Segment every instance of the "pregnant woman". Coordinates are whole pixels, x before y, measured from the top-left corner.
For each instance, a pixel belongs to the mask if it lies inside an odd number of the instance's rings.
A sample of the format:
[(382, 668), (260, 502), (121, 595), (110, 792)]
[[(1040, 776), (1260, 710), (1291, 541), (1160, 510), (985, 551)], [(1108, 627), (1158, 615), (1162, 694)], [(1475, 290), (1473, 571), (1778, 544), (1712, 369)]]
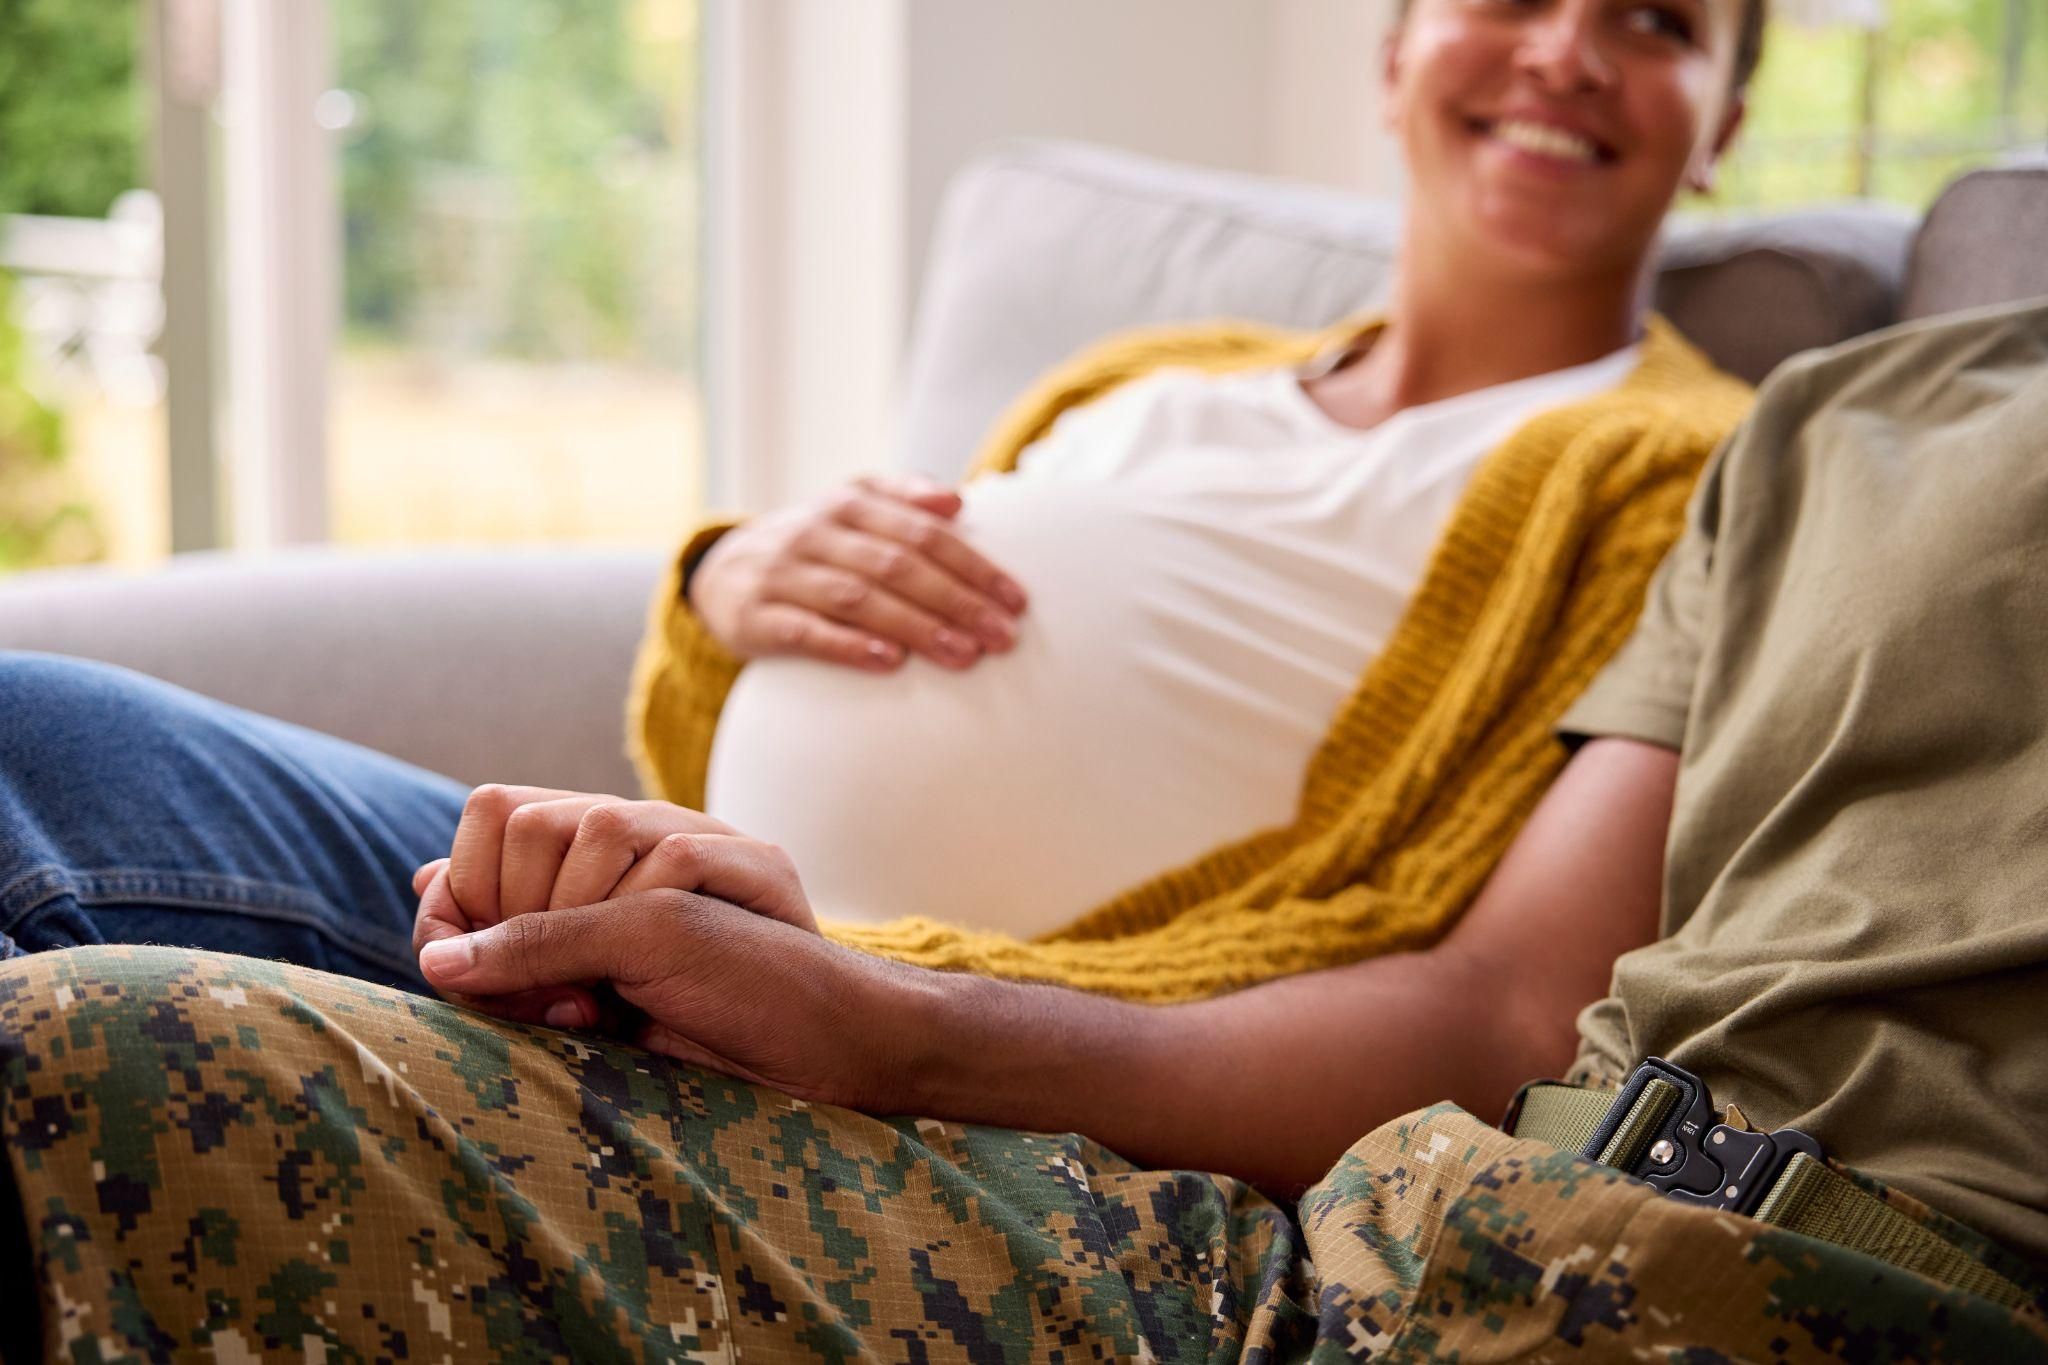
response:
[(496, 888), (561, 860), (582, 826), (668, 833), (710, 816), (788, 850), (823, 918), (848, 942), (915, 963), (1055, 981), (1142, 999), (1187, 998), (1430, 939), (1470, 900), (1559, 765), (1545, 729), (1625, 634), (1695, 472), (1742, 411), (1747, 393), (1639, 307), (1660, 224), (1680, 187), (1704, 188), (1737, 125), (1762, 26), (1762, 0), (1419, 0), (1385, 50), (1386, 110), (1407, 164), (1406, 229), (1385, 312), (1306, 337), (1240, 325), (1171, 330), (1107, 343), (1053, 374), (1002, 423), (962, 491), (869, 479), (818, 503), (694, 537), (664, 591), (634, 692), (634, 742), (668, 813), (594, 796), (493, 788), (479, 795), (379, 756), (114, 670), (44, 657), (6, 660), (0, 755), (0, 952), (104, 942), (171, 943), (280, 959), (416, 990), (414, 869), (454, 851), (453, 894), (474, 923), (549, 904), (548, 894), (500, 907)]
[[(746, 526), (709, 526), (688, 544), (660, 598), (634, 694), (633, 735), (648, 790), (785, 849), (835, 938), (918, 965), (1053, 982), (1142, 1000), (1191, 998), (1433, 940), (1471, 900), (1562, 762), (1546, 731), (1624, 635), (1699, 463), (1739, 415), (1746, 396), (1639, 306), (1656, 233), (1678, 186), (1704, 187), (1737, 122), (1762, 20), (1758, 5), (1457, 2), (1418, 6), (1387, 51), (1386, 104), (1408, 168), (1405, 234), (1384, 312), (1304, 337), (1241, 324), (1171, 329), (1116, 339), (1074, 359), (1011, 410), (959, 492), (877, 480)], [(519, 819), (543, 860), (588, 798), (494, 791), (475, 820)], [(483, 872), (456, 860), (456, 893), (487, 919), (498, 913)], [(665, 826), (639, 811), (643, 838)]]

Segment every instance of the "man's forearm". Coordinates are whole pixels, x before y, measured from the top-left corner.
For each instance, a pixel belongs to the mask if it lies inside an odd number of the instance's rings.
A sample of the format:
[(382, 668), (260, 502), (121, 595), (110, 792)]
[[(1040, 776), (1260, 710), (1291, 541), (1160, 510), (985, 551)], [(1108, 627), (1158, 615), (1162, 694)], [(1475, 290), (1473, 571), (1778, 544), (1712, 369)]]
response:
[(1356, 1137), (1393, 1116), (1447, 1097), (1491, 1119), (1523, 1079), (1562, 1064), (1534, 1030), (1517, 1037), (1500, 1027), (1511, 1013), (1475, 1005), (1480, 984), (1461, 954), (1440, 949), (1392, 956), (1272, 983), (1214, 1000), (1164, 1007), (1136, 1005), (1059, 989), (960, 977), (941, 978), (927, 1006), (926, 1036), (935, 1041), (915, 1095), (921, 1113), (1031, 1129), (1082, 1132), (1141, 1164), (1235, 1174), (1277, 1194), (1291, 1194), (1317, 1179)]
[(1576, 1044), (1575, 1015), (1607, 988), (1615, 958), (1655, 937), (1662, 880), (1662, 847), (1678, 770), (1675, 752), (1626, 739), (1590, 743), (1567, 767), (1456, 928), (1436, 946), (1268, 983), (1215, 1000), (1169, 1007), (1138, 1006), (1051, 988), (912, 972), (902, 1036), (914, 1039), (910, 1102), (923, 1113), (1027, 1128), (1080, 1131), (1141, 1162), (1238, 1174), (1278, 1193), (1310, 1183), (1363, 1132), (1414, 1107), (1448, 1099), (1491, 1121), (1520, 1083), (1568, 1067)]

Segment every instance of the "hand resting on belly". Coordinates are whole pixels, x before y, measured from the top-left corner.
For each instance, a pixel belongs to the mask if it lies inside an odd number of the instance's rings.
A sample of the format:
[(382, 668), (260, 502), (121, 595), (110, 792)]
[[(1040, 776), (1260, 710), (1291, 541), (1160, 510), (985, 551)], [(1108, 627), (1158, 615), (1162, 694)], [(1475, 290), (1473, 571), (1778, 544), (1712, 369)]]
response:
[(742, 659), (778, 655), (811, 658), (874, 672), (899, 667), (909, 649), (949, 669), (967, 668), (987, 652), (1006, 652), (1015, 642), (1014, 618), (1027, 606), (1023, 590), (949, 527), (962, 506), (959, 494), (921, 477), (864, 477), (825, 497), (727, 531), (704, 556), (690, 580), (688, 598), (711, 634)]

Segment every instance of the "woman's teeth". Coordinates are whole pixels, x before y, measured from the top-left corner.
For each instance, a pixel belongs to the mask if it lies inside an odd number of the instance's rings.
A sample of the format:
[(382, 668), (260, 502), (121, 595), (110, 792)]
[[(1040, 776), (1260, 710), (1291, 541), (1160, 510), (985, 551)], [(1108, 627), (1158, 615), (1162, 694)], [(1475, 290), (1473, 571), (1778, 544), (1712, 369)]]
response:
[(1579, 135), (1548, 125), (1518, 120), (1503, 120), (1492, 125), (1491, 134), (1498, 140), (1525, 151), (1562, 160), (1591, 163), (1598, 159), (1598, 149), (1592, 141)]

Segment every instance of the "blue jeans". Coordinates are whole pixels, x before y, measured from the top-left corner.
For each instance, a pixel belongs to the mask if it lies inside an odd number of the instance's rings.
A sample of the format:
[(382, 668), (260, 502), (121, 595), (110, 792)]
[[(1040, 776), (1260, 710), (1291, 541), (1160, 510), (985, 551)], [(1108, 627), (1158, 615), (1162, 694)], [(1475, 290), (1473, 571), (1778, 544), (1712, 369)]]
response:
[(409, 944), (415, 908), (409, 877), (416, 865), (448, 853), (467, 790), (453, 781), (335, 738), (229, 706), (127, 670), (51, 655), (0, 652), (0, 957), (93, 943), (165, 943), (281, 960), (415, 991), (425, 991)]

